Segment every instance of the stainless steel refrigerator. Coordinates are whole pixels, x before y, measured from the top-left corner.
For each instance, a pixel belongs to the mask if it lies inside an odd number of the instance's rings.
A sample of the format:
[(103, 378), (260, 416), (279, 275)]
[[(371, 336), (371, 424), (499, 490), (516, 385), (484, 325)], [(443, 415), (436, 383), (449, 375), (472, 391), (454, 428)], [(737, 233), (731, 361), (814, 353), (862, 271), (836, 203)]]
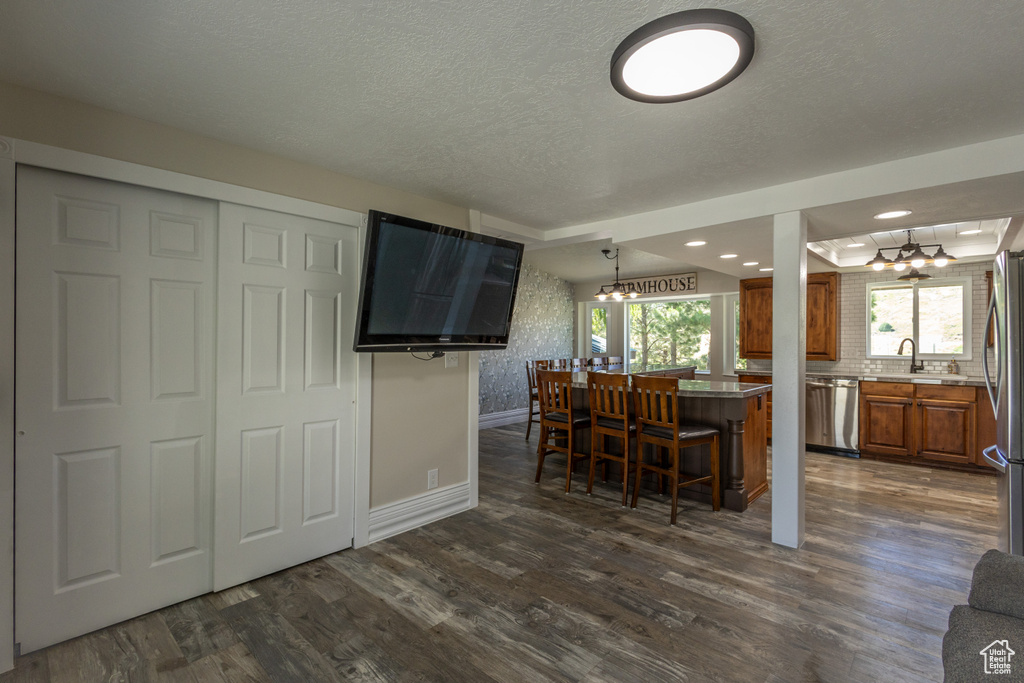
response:
[(1024, 303), (1024, 252), (1003, 252), (996, 256), (993, 271), (993, 289), (988, 311), (984, 339), (988, 338), (990, 328), (994, 329), (994, 362), (989, 362), (988, 354), (983, 345), (982, 353), (986, 385), (997, 420), (997, 443), (984, 449), (983, 454), (986, 460), (1000, 472), (998, 486), (1001, 549), (1015, 555), (1024, 555), (1024, 440), (1024, 429), (1022, 372), (1024, 368), (1024, 334), (1022, 310)]

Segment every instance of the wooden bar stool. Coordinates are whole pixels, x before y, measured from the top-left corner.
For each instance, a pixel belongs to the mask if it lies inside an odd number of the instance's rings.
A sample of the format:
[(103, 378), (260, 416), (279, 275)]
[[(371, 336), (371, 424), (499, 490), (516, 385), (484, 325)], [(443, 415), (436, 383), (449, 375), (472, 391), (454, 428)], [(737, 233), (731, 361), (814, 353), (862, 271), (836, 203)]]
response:
[[(719, 430), (703, 425), (681, 423), (678, 402), (678, 380), (674, 378), (635, 376), (631, 378), (637, 433), (637, 455), (636, 476), (631, 507), (636, 508), (643, 470), (647, 470), (669, 478), (672, 496), (671, 525), (676, 523), (679, 488), (699, 484), (709, 484), (711, 488), (713, 511), (720, 510), (719, 458)], [(710, 476), (693, 477), (680, 473), (680, 453), (681, 449), (710, 443)], [(651, 444), (659, 454), (663, 448), (668, 450), (670, 465), (643, 463), (642, 448), (644, 444)]]
[[(528, 424), (526, 434), (526, 440), (529, 440), (533, 422), (539, 423), (539, 409), (536, 405), (538, 401), (538, 394), (536, 374), (536, 369), (547, 369), (548, 365), (548, 360), (535, 360), (533, 361), (526, 361), (526, 369), (528, 381), (529, 405)], [(537, 415), (537, 419), (533, 418)]]
[[(626, 506), (630, 463), (630, 445), (636, 434), (636, 425), (629, 419), (629, 379), (627, 375), (588, 371), (587, 379), (590, 409), (591, 439), (590, 467), (587, 491), (591, 495), (594, 480), (596, 464), (600, 459), (604, 469), (604, 477), (607, 481), (607, 461), (619, 462), (622, 466), (622, 507)], [(618, 454), (608, 452), (608, 436), (621, 440), (622, 452)]]
[[(545, 456), (553, 452), (567, 453), (567, 471), (565, 492), (569, 493), (572, 470), (575, 460), (591, 457), (586, 453), (575, 452), (576, 432), (590, 427), (590, 415), (588, 410), (574, 407), (572, 396), (572, 371), (537, 370), (537, 377), (540, 411), (540, 423), (541, 433), (538, 448), (538, 463), (535, 482), (539, 483)], [(555, 440), (559, 438), (566, 438), (566, 446), (558, 445)], [(564, 436), (555, 432), (565, 432)]]

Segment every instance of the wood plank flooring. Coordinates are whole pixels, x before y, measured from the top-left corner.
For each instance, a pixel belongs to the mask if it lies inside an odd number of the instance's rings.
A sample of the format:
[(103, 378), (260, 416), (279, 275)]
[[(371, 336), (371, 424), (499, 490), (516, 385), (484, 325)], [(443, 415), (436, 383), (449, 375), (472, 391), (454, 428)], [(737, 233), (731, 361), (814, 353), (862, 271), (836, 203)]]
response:
[(619, 507), (620, 490), (611, 480), (586, 497), (583, 467), (573, 478), (572, 493), (564, 495), (564, 459), (549, 458), (540, 486), (533, 484), (536, 438), (524, 443), (521, 427), (504, 427), (480, 432), (480, 506), (476, 509), (362, 549), (346, 551), (219, 593), (201, 597), (17, 659), (16, 670), (0, 677), (0, 683), (11, 681), (708, 681), (941, 681), (941, 640), (952, 605), (965, 602), (974, 562), (996, 542), (994, 477), (807, 453), (807, 543), (798, 551), (770, 543), (770, 493), (741, 514), (681, 500), (678, 527), (669, 527), (669, 498), (643, 491), (638, 510)]

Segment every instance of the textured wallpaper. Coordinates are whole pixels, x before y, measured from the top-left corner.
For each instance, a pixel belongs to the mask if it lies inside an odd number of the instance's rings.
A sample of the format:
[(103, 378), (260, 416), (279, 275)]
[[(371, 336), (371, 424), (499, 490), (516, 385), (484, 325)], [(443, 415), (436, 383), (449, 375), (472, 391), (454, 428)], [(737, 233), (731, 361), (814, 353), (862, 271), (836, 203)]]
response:
[(573, 355), (573, 286), (569, 283), (525, 264), (521, 272), (508, 347), (504, 350), (481, 352), (479, 367), (479, 411), (481, 415), (528, 407), (527, 381), (525, 371), (525, 361), (539, 359), (568, 358)]

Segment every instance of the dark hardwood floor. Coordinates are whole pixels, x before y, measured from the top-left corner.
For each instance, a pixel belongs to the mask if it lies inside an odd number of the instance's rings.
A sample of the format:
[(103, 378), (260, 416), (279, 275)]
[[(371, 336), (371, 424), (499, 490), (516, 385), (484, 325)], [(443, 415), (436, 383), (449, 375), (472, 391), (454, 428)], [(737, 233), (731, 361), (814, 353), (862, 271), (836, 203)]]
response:
[(741, 514), (681, 500), (678, 527), (669, 527), (669, 499), (643, 492), (638, 510), (619, 507), (621, 491), (613, 481), (599, 486), (589, 498), (582, 466), (569, 495), (564, 495), (564, 458), (549, 458), (540, 486), (534, 484), (536, 436), (527, 444), (519, 426), (486, 430), (480, 434), (480, 505), (476, 509), (362, 549), (345, 551), (221, 593), (204, 596), (17, 659), (17, 667), (0, 681), (326, 681), (352, 679), (383, 681), (941, 681), (941, 641), (950, 607), (966, 601), (973, 564), (995, 541), (995, 478), (985, 476), (807, 453), (806, 544), (798, 551), (770, 543), (770, 492)]

